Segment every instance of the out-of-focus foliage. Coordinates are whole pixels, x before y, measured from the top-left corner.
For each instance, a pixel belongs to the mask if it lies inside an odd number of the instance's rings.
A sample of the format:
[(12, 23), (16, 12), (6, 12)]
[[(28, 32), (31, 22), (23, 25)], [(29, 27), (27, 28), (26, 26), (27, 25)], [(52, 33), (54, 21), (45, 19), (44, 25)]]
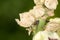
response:
[[(33, 0), (0, 0), (0, 40), (32, 40), (32, 35), (30, 36), (29, 37), (27, 31), (25, 31), (25, 29), (16, 24), (18, 23), (15, 22), (15, 18), (19, 18), (19, 13), (21, 13), (27, 11), (28, 11), (33, 8), (34, 4)], [(55, 17), (60, 17), (60, 0), (59, 0), (59, 4), (56, 10), (55, 11)]]

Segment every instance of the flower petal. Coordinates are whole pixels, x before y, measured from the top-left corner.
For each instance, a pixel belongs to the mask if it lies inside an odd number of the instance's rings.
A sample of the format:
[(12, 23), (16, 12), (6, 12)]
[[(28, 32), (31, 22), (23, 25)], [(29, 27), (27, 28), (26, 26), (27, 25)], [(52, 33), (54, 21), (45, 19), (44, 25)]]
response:
[(45, 3), (44, 3), (47, 8), (50, 9), (54, 9), (52, 10), (56, 9), (57, 5), (58, 5), (58, 1), (56, 0), (45, 0)]
[(35, 21), (33, 16), (30, 14), (28, 13), (30, 12), (26, 12), (18, 15), (20, 15), (20, 24), (18, 25), (25, 27), (30, 27), (34, 21)]
[(40, 18), (41, 17), (45, 14), (45, 9), (39, 6), (35, 6), (33, 9), (33, 11), (32, 15), (34, 15), (36, 19)]

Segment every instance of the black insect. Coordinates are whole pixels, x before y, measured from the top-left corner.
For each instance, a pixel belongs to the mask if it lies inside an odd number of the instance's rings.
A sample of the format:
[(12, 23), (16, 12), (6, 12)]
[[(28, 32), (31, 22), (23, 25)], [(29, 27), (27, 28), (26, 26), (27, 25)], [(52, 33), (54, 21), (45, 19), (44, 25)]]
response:
[(38, 25), (39, 24), (39, 20), (36, 20), (34, 23), (34, 25)]

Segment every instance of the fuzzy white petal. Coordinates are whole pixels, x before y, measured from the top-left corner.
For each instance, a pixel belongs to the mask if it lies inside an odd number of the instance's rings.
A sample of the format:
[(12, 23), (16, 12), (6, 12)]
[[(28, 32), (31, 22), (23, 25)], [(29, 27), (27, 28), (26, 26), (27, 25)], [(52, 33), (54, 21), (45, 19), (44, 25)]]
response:
[[(34, 21), (35, 21), (33, 16), (27, 12), (23, 13), (18, 15), (20, 15), (20, 20), (19, 25), (25, 27), (30, 27)], [(17, 21), (17, 23), (18, 23), (18, 22)]]
[(58, 39), (59, 40), (59, 37), (57, 33), (53, 32), (43, 31), (39, 31), (33, 38), (33, 40), (50, 40), (48, 38), (54, 39)]
[(39, 31), (33, 38), (33, 40), (48, 40), (48, 36), (46, 32), (42, 31)]
[(45, 3), (44, 3), (47, 8), (49, 9), (53, 9), (53, 10), (57, 8), (58, 2), (57, 0), (45, 0)]
[(45, 14), (45, 9), (39, 6), (35, 6), (33, 9), (33, 11), (32, 15), (34, 15), (36, 19), (40, 18), (41, 17)]

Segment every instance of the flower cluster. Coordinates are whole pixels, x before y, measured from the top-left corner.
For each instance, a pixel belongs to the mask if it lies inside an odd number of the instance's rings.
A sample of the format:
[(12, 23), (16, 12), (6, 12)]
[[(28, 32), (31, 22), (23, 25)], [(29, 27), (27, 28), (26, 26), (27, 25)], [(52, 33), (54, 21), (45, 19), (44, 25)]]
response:
[(50, 19), (50, 20), (46, 25), (46, 27), (44, 31), (39, 31), (33, 38), (33, 40), (49, 40), (49, 38), (52, 40), (52, 39), (56, 40), (54, 39), (59, 40), (60, 40), (59, 36), (58, 35), (55, 31), (59, 29), (60, 29), (60, 18), (53, 18), (55, 19)]
[[(20, 18), (20, 21), (19, 19), (15, 19), (15, 20), (19, 26), (25, 27), (27, 31), (28, 29), (29, 33), (28, 31), (29, 35), (32, 31), (34, 33), (33, 40), (60, 40), (58, 34), (54, 31), (58, 31), (56, 30), (60, 29), (60, 18), (56, 18), (48, 20), (49, 22), (45, 24), (44, 23), (46, 22), (47, 18), (54, 16), (54, 10), (57, 8), (58, 2), (57, 0), (34, 0), (35, 6), (32, 8), (34, 9), (32, 9), (27, 12), (21, 13), (19, 14)], [(43, 31), (39, 30), (42, 29), (44, 26), (44, 30)], [(42, 28), (42, 26), (43, 26), (43, 27)]]
[[(32, 9), (28, 12), (20, 13), (19, 15), (21, 20), (19, 22), (19, 19), (16, 19), (16, 22), (21, 26), (26, 27), (30, 27), (34, 22), (40, 18), (46, 19), (48, 16), (54, 16), (54, 9), (56, 9), (58, 3), (57, 0), (34, 0), (35, 5), (36, 4), (33, 8), (34, 9)], [(45, 5), (47, 7), (42, 6)]]

